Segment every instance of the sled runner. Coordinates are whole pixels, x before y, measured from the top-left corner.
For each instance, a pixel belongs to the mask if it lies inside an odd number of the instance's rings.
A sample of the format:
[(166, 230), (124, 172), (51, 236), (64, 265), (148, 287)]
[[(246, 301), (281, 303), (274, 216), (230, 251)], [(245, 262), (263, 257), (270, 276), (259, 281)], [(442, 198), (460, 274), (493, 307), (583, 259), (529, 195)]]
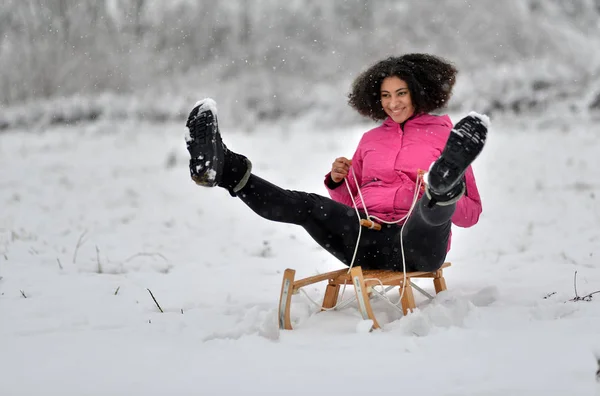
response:
[(292, 330), (290, 314), (292, 295), (298, 293), (301, 288), (316, 283), (327, 280), (328, 281), (322, 305), (322, 311), (336, 307), (340, 288), (345, 285), (354, 287), (359, 310), (363, 318), (372, 320), (374, 329), (380, 328), (373, 312), (369, 298), (374, 286), (378, 285), (385, 286), (400, 286), (402, 311), (405, 315), (416, 307), (413, 291), (413, 287), (429, 298), (434, 298), (411, 282), (411, 278), (432, 278), (436, 294), (447, 289), (442, 269), (448, 267), (452, 264), (446, 261), (439, 270), (432, 272), (410, 272), (405, 274), (401, 272), (385, 270), (363, 270), (359, 267), (353, 267), (349, 273), (347, 269), (342, 269), (297, 280), (294, 280), (296, 270), (286, 269), (284, 273), (280, 297), (278, 321), (280, 329)]

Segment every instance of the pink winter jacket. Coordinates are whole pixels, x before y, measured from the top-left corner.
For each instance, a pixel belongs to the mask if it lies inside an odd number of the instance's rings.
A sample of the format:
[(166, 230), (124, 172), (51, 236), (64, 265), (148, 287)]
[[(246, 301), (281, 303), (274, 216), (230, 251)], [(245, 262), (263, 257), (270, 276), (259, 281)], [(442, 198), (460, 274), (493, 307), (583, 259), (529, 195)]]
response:
[[(369, 214), (387, 221), (394, 221), (406, 215), (413, 200), (418, 170), (428, 171), (432, 163), (440, 156), (452, 128), (452, 123), (448, 115), (436, 116), (428, 114), (419, 114), (405, 122), (403, 128), (389, 117), (379, 126), (365, 133), (359, 143), (355, 153), (352, 158), (352, 168), (356, 176), (356, 181), (351, 170), (347, 179), (359, 210), (364, 208), (355, 185), (359, 185)], [(457, 203), (456, 210), (452, 218), (452, 223), (460, 227), (470, 227), (478, 222), (482, 207), (472, 168), (466, 170), (466, 193)], [(349, 206), (353, 206), (348, 190), (344, 183), (332, 189), (327, 186), (331, 181), (329, 172), (325, 179), (325, 184), (332, 199)], [(420, 190), (419, 197), (424, 193)]]

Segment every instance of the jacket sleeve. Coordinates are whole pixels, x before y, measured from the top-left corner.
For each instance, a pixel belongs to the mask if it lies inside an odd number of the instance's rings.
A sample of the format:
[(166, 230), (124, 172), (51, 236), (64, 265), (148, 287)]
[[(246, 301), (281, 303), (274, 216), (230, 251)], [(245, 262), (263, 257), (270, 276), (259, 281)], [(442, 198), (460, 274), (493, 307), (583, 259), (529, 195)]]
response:
[[(354, 207), (352, 199), (344, 181), (336, 187), (334, 182), (331, 179), (331, 171), (325, 175), (324, 184), (331, 198), (335, 201), (342, 203), (351, 207)], [(346, 179), (350, 185), (350, 189), (352, 193), (352, 197), (357, 197), (357, 184), (361, 186), (362, 174), (362, 163), (361, 148), (362, 138), (352, 158), (352, 166)]]
[(452, 223), (460, 227), (468, 228), (476, 224), (482, 211), (482, 205), (480, 196), (477, 187), (472, 167), (470, 165), (465, 174), (466, 190), (465, 195), (457, 202), (455, 214), (452, 217)]

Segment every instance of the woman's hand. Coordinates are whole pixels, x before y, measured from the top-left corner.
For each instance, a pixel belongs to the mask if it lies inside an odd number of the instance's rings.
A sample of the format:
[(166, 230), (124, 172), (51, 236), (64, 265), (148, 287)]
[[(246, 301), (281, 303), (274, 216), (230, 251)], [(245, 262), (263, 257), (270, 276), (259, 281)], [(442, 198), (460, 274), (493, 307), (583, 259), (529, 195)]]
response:
[(349, 169), (352, 164), (352, 161), (344, 157), (339, 157), (334, 161), (332, 165), (331, 176), (332, 180), (336, 183), (338, 183), (348, 176)]

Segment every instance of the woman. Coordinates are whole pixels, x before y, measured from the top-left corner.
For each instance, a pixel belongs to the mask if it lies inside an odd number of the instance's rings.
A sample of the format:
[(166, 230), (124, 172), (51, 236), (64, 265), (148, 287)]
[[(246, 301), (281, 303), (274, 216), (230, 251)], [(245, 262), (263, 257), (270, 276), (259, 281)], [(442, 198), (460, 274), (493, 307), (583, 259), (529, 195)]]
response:
[[(441, 267), (450, 247), (451, 223), (467, 228), (477, 223), (482, 208), (471, 165), (483, 148), (487, 131), (487, 117), (472, 113), (463, 119), (453, 128), (448, 116), (434, 116), (429, 113), (444, 107), (451, 96), (457, 71), (451, 64), (440, 58), (425, 54), (409, 54), (382, 60), (358, 76), (349, 95), (349, 104), (362, 115), (384, 123), (364, 134), (351, 161), (341, 156), (333, 162), (331, 171), (325, 176), (325, 185), (332, 199), (305, 192), (285, 190), (251, 173), (252, 163), (244, 156), (231, 152), (222, 142), (217, 121), (216, 107), (211, 98), (198, 102), (188, 117), (187, 148), (191, 155), (190, 168), (191, 177), (197, 184), (209, 187), (220, 186), (239, 198), (257, 214), (269, 220), (301, 225), (317, 243), (346, 265), (359, 265), (366, 269), (393, 269), (411, 271), (434, 271)], [(358, 240), (360, 225), (357, 212), (362, 219), (368, 218), (382, 224), (382, 230), (363, 228)], [(419, 171), (428, 171), (424, 192), (420, 188)]]

